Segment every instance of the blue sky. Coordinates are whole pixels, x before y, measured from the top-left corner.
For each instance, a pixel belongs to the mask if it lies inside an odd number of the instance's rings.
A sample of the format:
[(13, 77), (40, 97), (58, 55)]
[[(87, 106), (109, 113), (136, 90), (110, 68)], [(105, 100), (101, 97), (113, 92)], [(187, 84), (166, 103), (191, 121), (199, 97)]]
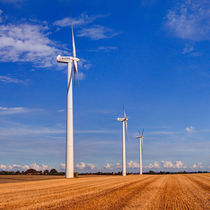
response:
[[(135, 137), (139, 129), (145, 128), (145, 136), (143, 148), (144, 160), (144, 171), (151, 170), (209, 170), (210, 164), (210, 143), (209, 139), (210, 129), (210, 64), (209, 60), (210, 38), (210, 3), (206, 0), (195, 0), (165, 1), (150, 0), (118, 1), (103, 0), (99, 1), (71, 0), (71, 5), (74, 23), (77, 54), (81, 60), (79, 66), (79, 85), (75, 83), (74, 90), (75, 167), (75, 171), (105, 171), (120, 170), (121, 158), (121, 124), (115, 120), (121, 115), (124, 105), (128, 115), (127, 165), (128, 169), (134, 171), (138, 168), (138, 143)], [(5, 170), (35, 168), (40, 170), (54, 167), (61, 170), (63, 166), (65, 154), (65, 117), (66, 95), (66, 66), (56, 63), (56, 55), (71, 55), (70, 10), (70, 0), (64, 0), (0, 0), (0, 169)]]

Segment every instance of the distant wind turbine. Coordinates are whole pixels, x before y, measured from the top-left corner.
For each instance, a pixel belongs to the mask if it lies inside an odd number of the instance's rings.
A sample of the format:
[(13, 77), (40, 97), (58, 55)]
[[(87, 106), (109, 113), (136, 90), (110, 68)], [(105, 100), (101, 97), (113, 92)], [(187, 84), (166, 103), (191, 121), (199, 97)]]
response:
[(125, 110), (124, 112), (124, 117), (122, 118), (117, 118), (117, 119), (120, 123), (121, 121), (123, 125), (122, 134), (122, 176), (126, 176), (126, 153), (125, 138), (126, 135), (124, 134), (127, 133), (127, 120), (128, 120)]
[[(74, 143), (73, 136), (73, 90), (72, 86), (73, 80), (72, 81), (73, 74), (78, 76), (78, 70), (77, 63), (79, 60), (76, 56), (76, 52), (74, 36), (73, 28), (73, 24), (71, 22), (72, 28), (72, 45), (73, 57), (64, 57), (60, 55), (57, 56), (57, 62), (62, 63), (67, 63), (68, 67), (67, 86), (67, 112), (66, 131), (66, 162), (65, 166), (66, 178), (73, 178), (74, 176), (74, 154), (73, 141)], [(73, 66), (74, 71), (72, 73), (72, 64)]]
[(140, 169), (139, 174), (142, 175), (142, 147), (143, 141), (144, 135), (143, 137), (144, 130), (144, 128), (141, 134), (139, 130), (139, 134), (140, 135), (136, 136), (136, 139), (140, 140), (139, 141), (139, 171)]

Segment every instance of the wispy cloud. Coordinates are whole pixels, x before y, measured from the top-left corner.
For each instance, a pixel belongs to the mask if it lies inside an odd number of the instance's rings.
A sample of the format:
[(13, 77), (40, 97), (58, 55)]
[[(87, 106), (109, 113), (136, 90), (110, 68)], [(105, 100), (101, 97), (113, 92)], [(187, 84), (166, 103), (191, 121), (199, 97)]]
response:
[(9, 83), (22, 84), (26, 84), (26, 81), (18, 79), (13, 77), (0, 75), (0, 82), (5, 83)]
[[(90, 16), (85, 13), (82, 13), (81, 15), (75, 18), (73, 18), (72, 23), (73, 21), (73, 25), (79, 27), (80, 29), (77, 36), (80, 37), (87, 37), (93, 40), (97, 40), (102, 39), (111, 38), (119, 34), (119, 33), (114, 32), (112, 29), (101, 25), (91, 25), (87, 27), (87, 26), (97, 20), (97, 19), (106, 17), (108, 15), (100, 15)], [(53, 24), (53, 25), (61, 27), (66, 27), (71, 25), (71, 18), (67, 17), (60, 20), (55, 21)], [(98, 50), (106, 50), (104, 49), (106, 48), (103, 49), (102, 48)], [(105, 49), (109, 50), (108, 49), (108, 48)]]
[[(77, 17), (72, 19), (72, 22), (74, 26), (78, 26), (85, 25), (89, 24), (100, 18), (106, 17), (108, 15), (100, 15), (90, 16), (87, 14), (86, 13), (82, 13), (81, 15)], [(65, 18), (64, 18), (60, 20), (58, 20), (53, 23), (55, 26), (66, 27), (71, 25), (71, 18), (67, 17)]]
[(182, 54), (186, 54), (190, 53), (194, 50), (194, 46), (192, 45), (186, 44), (182, 52)]
[(61, 134), (65, 134), (65, 130), (63, 129), (51, 128), (41, 127), (37, 128), (27, 127), (21, 127), (21, 126), (19, 127), (1, 128), (0, 129), (0, 138), (3, 137), (20, 136), (30, 136), (30, 138), (33, 134), (33, 136), (38, 135), (52, 135)]
[(141, 0), (141, 5), (144, 7), (150, 7), (154, 5), (157, 1), (158, 0)]
[(65, 111), (64, 109), (61, 109), (57, 110), (59, 113), (61, 113)]
[(179, 133), (180, 132), (172, 131), (152, 131), (147, 133), (150, 135), (174, 135)]
[(2, 16), (1, 16), (3, 12), (0, 8), (0, 24), (2, 21)]
[(17, 114), (21, 114), (29, 112), (35, 111), (35, 109), (30, 109), (23, 107), (1, 107), (0, 105), (0, 115), (10, 115)]
[(168, 28), (176, 37), (188, 40), (194, 40), (198, 41), (203, 40), (210, 40), (210, 2), (207, 0), (185, 0), (181, 2), (183, 3), (178, 3), (178, 4), (175, 9), (169, 11), (166, 17), (167, 21), (166, 20), (166, 25)]
[(88, 70), (91, 66), (91, 64), (86, 60), (82, 58), (81, 58), (79, 62), (78, 63), (79, 68), (81, 69)]
[(186, 132), (191, 133), (193, 133), (195, 129), (193, 126), (190, 126), (185, 128)]
[(23, 2), (25, 0), (0, 0), (0, 2), (7, 3), (14, 3)]
[(26, 23), (27, 24), (22, 24), (16, 25), (12, 24), (4, 25), (0, 25), (0, 62), (31, 62), (35, 65), (39, 67), (49, 67), (56, 64), (56, 57), (59, 52), (55, 45), (55, 43), (48, 38), (48, 28), (44, 25), (38, 25)]
[(91, 50), (88, 51), (93, 52), (97, 52), (101, 51), (108, 52), (117, 50), (118, 48), (114, 46), (99, 46), (98, 48)]
[(78, 130), (76, 131), (75, 132), (75, 133), (80, 134), (110, 134), (120, 132), (117, 130)]
[(116, 32), (115, 32), (110, 28), (103, 26), (99, 25), (96, 25), (86, 28), (81, 29), (78, 33), (78, 37), (85, 37), (89, 38), (93, 40), (97, 40), (111, 38), (118, 35), (120, 33)]

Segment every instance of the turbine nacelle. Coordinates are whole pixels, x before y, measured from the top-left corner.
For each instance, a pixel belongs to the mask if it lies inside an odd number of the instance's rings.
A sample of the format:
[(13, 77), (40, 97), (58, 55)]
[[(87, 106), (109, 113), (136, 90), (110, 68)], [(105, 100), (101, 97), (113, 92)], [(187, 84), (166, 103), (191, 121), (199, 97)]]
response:
[(58, 55), (57, 58), (57, 62), (62, 63), (70, 63), (74, 61), (79, 62), (77, 61), (81, 60), (75, 57), (70, 56), (70, 57)]
[(136, 139), (143, 140), (143, 136), (136, 136)]
[(117, 118), (117, 121), (121, 122), (126, 121), (129, 119), (127, 118)]

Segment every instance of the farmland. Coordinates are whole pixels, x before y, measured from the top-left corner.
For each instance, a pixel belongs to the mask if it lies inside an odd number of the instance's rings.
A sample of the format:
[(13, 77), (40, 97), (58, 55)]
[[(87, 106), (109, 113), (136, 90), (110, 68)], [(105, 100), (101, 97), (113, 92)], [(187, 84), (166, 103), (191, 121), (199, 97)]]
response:
[[(36, 177), (30, 176), (15, 176), (16, 182), (8, 183), (10, 182), (6, 177), (0, 176), (0, 180), (4, 179), (5, 183), (1, 180), (0, 187), (0, 209), (84, 209), (197, 209), (210, 209), (209, 193), (210, 191), (210, 174), (178, 174), (176, 175), (132, 175), (124, 177), (120, 176), (94, 176), (71, 179), (67, 180), (62, 177), (57, 177), (45, 176), (45, 180), (40, 180), (41, 175)], [(30, 178), (35, 179), (30, 182)]]

